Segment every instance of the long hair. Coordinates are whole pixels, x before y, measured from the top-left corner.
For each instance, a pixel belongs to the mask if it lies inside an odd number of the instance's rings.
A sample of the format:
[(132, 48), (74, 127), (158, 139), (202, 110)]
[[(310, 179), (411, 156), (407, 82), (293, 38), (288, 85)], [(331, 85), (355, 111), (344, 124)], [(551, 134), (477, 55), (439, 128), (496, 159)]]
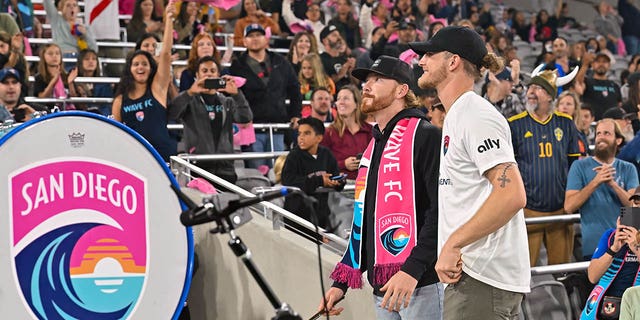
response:
[[(138, 27), (143, 25), (143, 17), (141, 7), (142, 2), (146, 0), (136, 0), (135, 5), (134, 3), (134, 8), (130, 22), (131, 23)], [(155, 10), (155, 3), (156, 2), (152, 1), (153, 5), (153, 9), (151, 15), (151, 19), (155, 21), (161, 21), (161, 18), (156, 15)]]
[(148, 88), (152, 83), (157, 71), (158, 66), (155, 60), (151, 54), (145, 51), (138, 50), (128, 57), (126, 62), (125, 69), (120, 79), (116, 95), (125, 95), (134, 90), (135, 86), (135, 82), (133, 76), (131, 72), (132, 60), (139, 55), (143, 55), (147, 59), (151, 69), (149, 77), (146, 84)]
[(302, 73), (302, 68), (299, 74), (299, 81), (302, 87), (307, 86), (311, 89), (320, 87), (331, 88), (330, 78), (325, 74), (322, 63), (318, 54), (314, 53), (306, 54), (302, 59), (301, 64), (305, 61), (309, 62), (313, 69), (313, 74), (312, 79), (305, 79)]
[(628, 86), (629, 90), (628, 95), (628, 101), (631, 105), (632, 106), (638, 106), (640, 103), (640, 91), (639, 87), (640, 77), (640, 72), (635, 72), (631, 74), (630, 74), (628, 78)]
[(45, 58), (45, 52), (50, 48), (55, 47), (60, 53), (60, 59), (59, 64), (60, 68), (60, 72), (63, 79), (66, 79), (66, 73), (63, 67), (62, 56), (62, 52), (60, 48), (57, 44), (53, 43), (48, 43), (41, 47), (39, 53), (39, 58), (40, 60), (37, 66), (38, 75), (39, 73), (45, 82), (45, 83), (49, 83), (52, 79), (53, 75), (49, 73), (46, 63)]
[[(245, 7), (244, 0), (241, 0), (242, 5), (241, 6), (241, 10), (239, 18), (242, 18), (247, 16), (247, 13)], [(261, 7), (259, 1), (255, 0), (251, 0), (255, 2), (256, 6), (256, 10), (261, 10)]]
[[(355, 109), (355, 121), (360, 128), (364, 124), (366, 119), (366, 115), (360, 111), (360, 107), (362, 100), (361, 91), (355, 86), (350, 84), (342, 87), (338, 90), (338, 93), (343, 90), (347, 90), (351, 92), (353, 96), (356, 108)], [(331, 125), (336, 131), (341, 139), (347, 127), (342, 117), (338, 115), (334, 120), (334, 121)]]
[[(191, 1), (182, 1), (177, 19), (176, 19), (181, 28), (187, 27), (187, 26), (189, 22), (189, 16), (187, 12), (187, 7), (190, 2)], [(196, 16), (197, 18), (199, 15), (200, 8), (198, 8)], [(194, 3), (198, 4), (200, 3), (196, 2)]]
[(145, 40), (149, 38), (154, 38), (158, 44), (161, 41), (158, 35), (154, 33), (144, 33), (136, 42), (135, 51), (140, 50), (141, 50), (141, 46), (144, 41)]
[(25, 79), (29, 80), (28, 79), (29, 75), (29, 71), (28, 64), (26, 60), (22, 51), (18, 53), (12, 53), (13, 48), (11, 44), (11, 35), (4, 31), (0, 31), (0, 42), (6, 43), (9, 47), (8, 57), (9, 59), (4, 67), (14, 67), (20, 63), (25, 66), (24, 70), (25, 74), (22, 74), (23, 79), (24, 83), (27, 83)]
[(580, 121), (580, 117), (581, 105), (580, 99), (576, 93), (569, 91), (563, 91), (558, 97), (556, 100), (556, 105), (555, 107), (557, 111), (561, 99), (562, 99), (567, 96), (571, 97), (573, 99), (575, 107), (574, 113), (570, 115), (573, 119), (577, 127)]
[(301, 37), (305, 36), (309, 39), (310, 43), (310, 49), (309, 53), (318, 53), (318, 47), (316, 38), (313, 34), (308, 31), (301, 31), (296, 34), (291, 42), (289, 50), (287, 54), (287, 59), (290, 61), (294, 60), (293, 59), (293, 55), (294, 49)]
[[(98, 56), (97, 54), (94, 50), (90, 49), (84, 49), (80, 51), (77, 60), (78, 76), (84, 76), (85, 70), (83, 64), (84, 59), (89, 55), (92, 55), (96, 57), (97, 60)], [(95, 77), (99, 77), (101, 74), (101, 70), (99, 60), (96, 65), (96, 69), (91, 76)]]
[(198, 67), (197, 62), (201, 57), (197, 57), (197, 47), (200, 40), (204, 38), (208, 38), (212, 43), (214, 49), (213, 52), (213, 56), (215, 60), (217, 65), (220, 65), (220, 60), (219, 53), (216, 46), (215, 42), (211, 35), (207, 33), (200, 33), (194, 37), (187, 61), (187, 69), (194, 74), (197, 70)]

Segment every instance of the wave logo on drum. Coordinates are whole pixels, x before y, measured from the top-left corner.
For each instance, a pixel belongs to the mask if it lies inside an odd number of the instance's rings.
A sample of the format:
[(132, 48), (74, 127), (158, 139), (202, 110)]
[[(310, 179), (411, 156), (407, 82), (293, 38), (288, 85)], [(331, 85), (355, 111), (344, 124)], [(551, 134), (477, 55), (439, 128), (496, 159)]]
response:
[(381, 242), (386, 251), (395, 256), (398, 256), (407, 246), (409, 242), (412, 228), (411, 227), (411, 220), (409, 215), (401, 213), (394, 213), (381, 218), (379, 224)]
[(35, 317), (41, 319), (126, 319), (131, 317), (143, 293), (147, 278), (148, 249), (146, 180), (111, 164), (77, 159), (63, 161), (59, 160), (16, 171), (9, 176), (11, 200), (12, 265), (17, 286), (25, 304)]

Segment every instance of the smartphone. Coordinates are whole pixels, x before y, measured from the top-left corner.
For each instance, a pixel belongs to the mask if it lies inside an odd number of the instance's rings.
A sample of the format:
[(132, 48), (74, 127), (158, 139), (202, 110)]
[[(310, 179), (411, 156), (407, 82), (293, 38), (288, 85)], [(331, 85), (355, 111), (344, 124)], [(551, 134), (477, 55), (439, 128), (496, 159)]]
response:
[(226, 84), (225, 80), (221, 78), (209, 78), (204, 80), (204, 88), (209, 89), (220, 89), (225, 88)]
[(21, 108), (19, 109), (13, 109), (12, 111), (14, 120), (17, 122), (24, 122), (26, 119), (26, 110), (25, 108)]
[(640, 229), (640, 208), (636, 207), (621, 207), (620, 212), (620, 224), (627, 226), (631, 226), (637, 229)]
[(347, 175), (345, 174), (342, 174), (338, 175), (332, 176), (331, 175), (330, 180), (338, 181), (346, 179)]

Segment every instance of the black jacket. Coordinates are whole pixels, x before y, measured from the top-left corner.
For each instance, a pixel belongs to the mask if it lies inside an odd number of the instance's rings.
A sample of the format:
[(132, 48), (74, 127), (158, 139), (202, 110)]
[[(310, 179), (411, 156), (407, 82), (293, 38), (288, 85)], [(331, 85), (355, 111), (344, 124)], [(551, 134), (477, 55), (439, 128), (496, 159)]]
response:
[[(419, 118), (423, 119), (418, 125), (414, 143), (414, 170), (415, 174), (414, 195), (417, 211), (416, 215), (417, 225), (421, 226), (418, 231), (418, 242), (405, 262), (400, 269), (418, 280), (417, 288), (439, 282), (434, 266), (437, 260), (438, 183), (441, 137), (441, 131), (427, 121), (418, 109), (405, 109), (391, 119), (384, 131), (380, 132), (376, 124), (373, 135), (376, 140), (371, 161), (365, 194), (363, 232), (364, 249), (361, 256), (362, 264), (362, 271), (367, 270), (367, 279), (374, 289), (374, 294), (379, 296), (383, 295), (379, 290), (382, 286), (373, 286), (374, 281), (373, 267), (375, 262), (374, 251), (375, 246), (374, 231), (374, 216), (373, 211), (376, 198), (376, 193), (378, 178), (377, 174), (383, 149), (387, 142), (393, 129), (398, 121), (404, 118)], [(347, 284), (334, 282), (333, 286), (340, 288), (346, 292)]]
[[(271, 65), (271, 71), (269, 76), (269, 80), (267, 86), (252, 70), (247, 62), (248, 56), (247, 52), (243, 52), (238, 58), (233, 61), (229, 71), (232, 75), (246, 78), (246, 83), (241, 89), (250, 105), (253, 115), (253, 123), (288, 123), (292, 117), (300, 117), (301, 106), (302, 100), (298, 78), (289, 62), (283, 57), (273, 52), (267, 51)], [(291, 102), (287, 105), (284, 101), (288, 99)]]

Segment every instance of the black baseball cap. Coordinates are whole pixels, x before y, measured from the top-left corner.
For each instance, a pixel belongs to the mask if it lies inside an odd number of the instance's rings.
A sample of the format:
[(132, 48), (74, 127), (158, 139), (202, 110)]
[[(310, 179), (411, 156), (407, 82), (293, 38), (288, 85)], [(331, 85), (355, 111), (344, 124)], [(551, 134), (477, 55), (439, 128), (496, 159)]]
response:
[(424, 42), (417, 42), (409, 43), (409, 46), (413, 51), (422, 56), (426, 53), (437, 53), (447, 51), (460, 56), (480, 68), (482, 64), (483, 58), (488, 54), (484, 41), (477, 32), (466, 27), (456, 26), (448, 26), (440, 30), (431, 38)]
[(637, 200), (635, 199), (640, 200), (640, 191), (636, 191), (631, 197), (630, 195), (629, 201), (635, 200)]
[(602, 117), (603, 119), (608, 118), (610, 118), (616, 120), (627, 119), (631, 120), (633, 118), (634, 114), (632, 113), (628, 113), (623, 109), (619, 107), (613, 107), (609, 109), (608, 109), (603, 113)]
[(326, 26), (321, 30), (319, 37), (321, 43), (325, 37), (326, 38), (329, 34), (330, 34), (335, 31), (339, 31), (337, 27), (334, 25), (331, 24)]
[(351, 73), (352, 76), (362, 81), (366, 81), (367, 76), (371, 73), (375, 73), (384, 77), (396, 80), (397, 81), (402, 84), (406, 84), (411, 85), (413, 78), (412, 68), (406, 63), (399, 59), (391, 56), (381, 55), (374, 62), (370, 68), (360, 68), (354, 69)]
[(247, 37), (250, 33), (255, 32), (259, 32), (265, 35), (266, 33), (263, 27), (259, 24), (251, 24), (247, 26), (244, 31), (244, 37)]

